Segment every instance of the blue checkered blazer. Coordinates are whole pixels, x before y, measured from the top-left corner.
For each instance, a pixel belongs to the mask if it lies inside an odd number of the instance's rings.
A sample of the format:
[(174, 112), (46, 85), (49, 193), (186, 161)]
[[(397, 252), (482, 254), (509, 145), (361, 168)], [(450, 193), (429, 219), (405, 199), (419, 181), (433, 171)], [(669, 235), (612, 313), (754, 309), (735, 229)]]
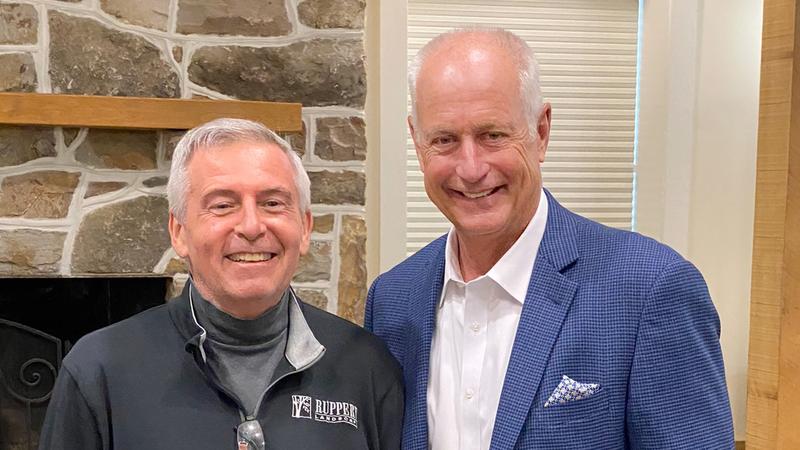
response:
[[(546, 192), (549, 209), (546, 230), (536, 258), (504, 382), (491, 443), (491, 450), (520, 449), (733, 449), (733, 428), (719, 341), (720, 323), (702, 276), (694, 266), (666, 246), (638, 234), (611, 229), (567, 211)], [(432, 334), (443, 281), (446, 237), (441, 237), (377, 279), (369, 290), (364, 325), (383, 339), (404, 370), (406, 393), (403, 449), (422, 450), (428, 447), (426, 400)], [(564, 375), (583, 383), (600, 383), (600, 390), (589, 398), (544, 408), (545, 403)]]

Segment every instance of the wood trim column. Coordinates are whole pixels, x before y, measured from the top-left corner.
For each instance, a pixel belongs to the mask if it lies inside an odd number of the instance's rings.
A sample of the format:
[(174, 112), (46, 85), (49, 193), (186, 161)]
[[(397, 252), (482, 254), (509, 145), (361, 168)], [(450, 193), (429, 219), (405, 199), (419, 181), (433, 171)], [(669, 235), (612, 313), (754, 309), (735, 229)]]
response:
[(748, 376), (747, 434), (747, 449), (800, 449), (800, 31), (799, 0), (764, 0), (764, 8), (755, 215), (753, 253)]

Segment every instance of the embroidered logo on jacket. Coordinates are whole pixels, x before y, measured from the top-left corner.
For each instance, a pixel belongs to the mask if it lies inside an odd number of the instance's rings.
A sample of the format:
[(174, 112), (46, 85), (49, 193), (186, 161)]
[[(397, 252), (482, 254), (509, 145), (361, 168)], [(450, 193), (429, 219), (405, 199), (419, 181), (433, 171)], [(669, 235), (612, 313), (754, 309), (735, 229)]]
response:
[(309, 396), (301, 395), (292, 395), (292, 418), (312, 419), (319, 422), (330, 423), (346, 423), (358, 429), (358, 410), (356, 406), (347, 402), (334, 401), (315, 399)]
[(299, 395), (292, 395), (292, 417), (297, 418), (304, 418), (311, 419), (311, 405), (312, 401), (311, 397), (307, 396)]

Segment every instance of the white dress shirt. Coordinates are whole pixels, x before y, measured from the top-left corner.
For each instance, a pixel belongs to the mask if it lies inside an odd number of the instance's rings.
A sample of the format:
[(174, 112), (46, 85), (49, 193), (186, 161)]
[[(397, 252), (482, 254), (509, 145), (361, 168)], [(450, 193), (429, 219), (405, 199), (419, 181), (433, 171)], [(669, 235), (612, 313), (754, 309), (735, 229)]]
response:
[(535, 215), (515, 243), (486, 274), (467, 283), (463, 282), (459, 265), (456, 232), (451, 228), (447, 239), (443, 290), (438, 310), (430, 357), (430, 375), (427, 390), (427, 413), (429, 432), (429, 448), (433, 450), (487, 450), (490, 446), (497, 409), (520, 316), (525, 299), (536, 255), (543, 236), (547, 219), (547, 199), (542, 191)]

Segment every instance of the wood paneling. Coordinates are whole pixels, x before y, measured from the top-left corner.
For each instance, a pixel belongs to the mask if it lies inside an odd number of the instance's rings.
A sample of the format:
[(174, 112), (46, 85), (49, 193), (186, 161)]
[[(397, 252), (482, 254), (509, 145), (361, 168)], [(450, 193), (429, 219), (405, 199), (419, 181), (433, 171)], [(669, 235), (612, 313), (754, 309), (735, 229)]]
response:
[(747, 449), (800, 449), (800, 369), (800, 245), (800, 97), (800, 10), (797, 6), (798, 0), (764, 0), (764, 11), (755, 215), (754, 228), (748, 380)]
[(188, 129), (216, 118), (227, 117), (248, 119), (260, 122), (276, 132), (295, 132), (301, 130), (301, 105), (297, 103), (280, 103), (228, 100), (142, 98), (20, 93), (0, 93), (0, 123), (24, 125), (43, 125), (104, 128), (175, 129)]

